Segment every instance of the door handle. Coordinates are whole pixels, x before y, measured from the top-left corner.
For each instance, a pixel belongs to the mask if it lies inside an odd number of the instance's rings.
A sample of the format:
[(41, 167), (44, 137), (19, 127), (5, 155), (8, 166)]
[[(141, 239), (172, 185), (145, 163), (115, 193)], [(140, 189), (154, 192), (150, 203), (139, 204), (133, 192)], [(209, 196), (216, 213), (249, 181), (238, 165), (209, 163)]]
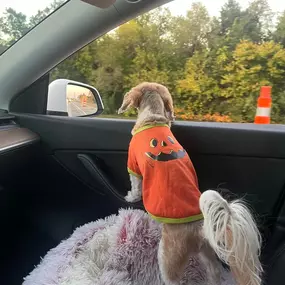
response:
[(127, 202), (124, 198), (125, 197), (118, 192), (106, 176), (101, 170), (100, 168), (89, 155), (83, 154), (78, 154), (77, 157), (81, 162), (86, 169), (93, 178), (94, 180), (98, 182), (99, 180), (100, 184), (104, 187), (105, 192), (110, 194), (116, 198), (118, 200), (123, 203), (127, 206), (142, 209), (144, 209), (143, 205), (141, 202), (131, 203)]

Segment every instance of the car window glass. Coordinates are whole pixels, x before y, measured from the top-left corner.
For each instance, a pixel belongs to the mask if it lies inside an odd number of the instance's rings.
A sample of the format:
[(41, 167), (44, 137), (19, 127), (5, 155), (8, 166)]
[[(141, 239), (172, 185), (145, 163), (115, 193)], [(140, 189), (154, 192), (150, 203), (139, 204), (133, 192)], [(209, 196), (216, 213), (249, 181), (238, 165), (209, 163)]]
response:
[(0, 55), (30, 30), (35, 27), (38, 23), (44, 19), (66, 1), (64, 0), (39, 0), (41, 1), (33, 0), (13, 0), (15, 1), (7, 0), (1, 0), (0, 3)]
[(117, 111), (121, 104), (123, 96), (130, 88), (143, 81), (153, 81), (166, 85), (170, 90), (174, 100), (176, 119), (181, 120), (220, 122), (254, 122), (257, 108), (257, 100), (262, 86), (272, 86), (272, 100), (271, 123), (285, 123), (285, 12), (285, 2), (277, 0), (253, 0), (249, 2), (244, 0), (227, 0), (211, 1), (205, 0), (198, 2), (177, 0), (144, 14), (124, 24), (88, 45), (60, 64), (51, 73), (51, 81), (60, 78), (76, 80), (93, 86), (98, 89), (103, 99), (105, 110), (101, 116), (121, 118), (134, 118), (137, 110), (132, 110), (119, 116)]

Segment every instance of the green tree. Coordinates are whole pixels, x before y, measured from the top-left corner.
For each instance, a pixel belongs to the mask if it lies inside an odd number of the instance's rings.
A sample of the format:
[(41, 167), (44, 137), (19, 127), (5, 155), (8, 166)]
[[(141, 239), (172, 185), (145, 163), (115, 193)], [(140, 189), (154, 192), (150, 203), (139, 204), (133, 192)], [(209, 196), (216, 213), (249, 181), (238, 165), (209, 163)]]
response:
[(106, 106), (106, 112), (113, 113), (118, 109), (121, 103), (123, 96), (127, 90), (139, 82), (146, 80), (156, 81), (165, 84), (169, 83), (170, 88), (174, 88), (176, 81), (169, 82), (168, 78), (173, 75), (173, 77), (177, 76), (174, 72), (180, 64), (173, 59), (180, 57), (174, 53), (174, 47), (168, 36), (165, 35), (165, 29), (170, 28), (171, 17), (169, 9), (160, 9), (143, 15), (119, 27), (114, 31), (103, 37), (97, 41), (96, 55), (93, 60), (96, 62), (91, 82), (100, 90)]
[(54, 2), (44, 9), (38, 11), (36, 15), (32, 16), (29, 19), (26, 15), (11, 8), (6, 9), (2, 16), (0, 18), (0, 54), (4, 52), (7, 48), (23, 36), (32, 28), (36, 25), (58, 7), (66, 1), (63, 0), (54, 0)]
[(8, 39), (6, 40), (8, 45), (10, 45), (13, 43), (29, 31), (29, 27), (26, 15), (25, 14), (16, 12), (13, 8), (8, 8), (4, 13), (4, 14), (0, 19), (0, 28), (2, 36), (6, 35)]
[(0, 55), (5, 51), (7, 47), (6, 46), (4, 42), (2, 41), (0, 41)]
[(208, 40), (211, 30), (211, 19), (205, 6), (198, 2), (192, 3), (191, 9), (187, 13), (186, 17), (182, 17), (182, 16), (174, 18), (172, 23), (173, 27), (172, 35), (174, 43), (176, 46), (177, 52), (179, 52), (185, 64), (185, 58), (189, 57), (193, 55), (195, 51), (200, 51), (207, 47)]
[(234, 0), (228, 0), (228, 1), (222, 8), (220, 14), (221, 27), (221, 31), (223, 35), (226, 35), (232, 27), (236, 20), (237, 19), (241, 18), (242, 13), (241, 8), (238, 2)]
[(215, 54), (205, 50), (202, 52), (198, 52), (186, 62), (183, 79), (177, 81), (177, 88), (179, 97), (177, 99), (181, 107), (186, 106), (189, 111), (196, 115), (199, 114), (211, 114), (223, 111), (220, 107), (220, 105), (225, 99), (221, 96), (220, 81), (222, 77), (222, 73), (221, 71), (228, 61), (226, 48), (221, 48)]
[(116, 111), (121, 101), (123, 94), (123, 67), (127, 65), (127, 60), (123, 58), (122, 53), (122, 49), (117, 46), (117, 42), (114, 38), (115, 35), (106, 35), (97, 42), (97, 47), (93, 50), (92, 54), (93, 62), (93, 67), (92, 78), (89, 82), (93, 85), (98, 89), (103, 99), (105, 106), (105, 113), (114, 114)]
[(228, 64), (225, 68), (226, 73), (221, 82), (224, 88), (221, 89), (221, 95), (226, 98), (225, 113), (231, 113), (232, 117), (237, 121), (243, 121), (252, 122), (255, 114), (257, 98), (258, 98), (260, 87), (264, 85), (268, 85), (273, 86), (273, 111), (272, 115), (273, 121), (280, 121), (284, 122), (285, 100), (284, 96), (285, 84), (282, 79), (285, 74), (285, 51), (280, 44), (277, 44), (271, 41), (261, 44), (257, 44), (247, 41), (242, 41), (236, 48), (233, 54), (233, 61)]
[[(228, 27), (227, 32), (224, 39), (224, 44), (230, 48), (233, 51), (238, 43), (242, 40), (247, 40), (251, 41), (255, 43), (261, 43), (271, 38), (272, 21), (273, 15), (268, 4), (267, 0), (255, 0), (250, 3), (248, 8), (240, 12), (239, 16), (235, 17), (231, 27)], [(233, 16), (237, 11), (237, 9), (232, 8)], [(233, 19), (232, 15), (231, 19)]]
[(92, 50), (92, 46), (86, 46), (86, 47), (71, 56), (56, 67), (53, 70), (51, 74), (51, 78), (50, 80), (52, 81), (59, 78), (64, 78), (82, 82), (84, 83), (88, 83), (89, 82), (89, 78), (91, 78), (93, 71), (93, 59), (90, 50)]
[(276, 28), (273, 34), (273, 37), (275, 41), (281, 43), (284, 47), (285, 45), (285, 11), (278, 17), (278, 21), (276, 27)]
[(253, 0), (250, 4), (246, 12), (248, 15), (249, 20), (245, 32), (249, 34), (252, 32), (251, 38), (250, 39), (255, 42), (267, 40), (270, 40), (271, 34), (271, 30), (273, 27), (273, 23), (272, 19), (274, 18), (274, 14), (271, 9), (268, 3), (268, 0)]
[(29, 26), (32, 27), (36, 25), (44, 19), (55, 10), (65, 2), (65, 0), (54, 0), (49, 6), (42, 10), (38, 10), (38, 12), (34, 15), (30, 17), (29, 22)]

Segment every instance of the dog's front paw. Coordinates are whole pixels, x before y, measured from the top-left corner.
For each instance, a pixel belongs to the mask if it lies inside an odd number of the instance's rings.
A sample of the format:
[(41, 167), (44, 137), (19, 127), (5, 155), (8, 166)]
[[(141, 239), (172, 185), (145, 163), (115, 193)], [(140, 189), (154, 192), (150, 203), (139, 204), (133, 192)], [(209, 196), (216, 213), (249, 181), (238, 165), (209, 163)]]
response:
[(130, 203), (132, 203), (137, 202), (141, 200), (141, 197), (140, 197), (136, 195), (133, 195), (135, 194), (131, 191), (128, 191), (128, 193), (126, 197), (125, 195), (125, 200)]

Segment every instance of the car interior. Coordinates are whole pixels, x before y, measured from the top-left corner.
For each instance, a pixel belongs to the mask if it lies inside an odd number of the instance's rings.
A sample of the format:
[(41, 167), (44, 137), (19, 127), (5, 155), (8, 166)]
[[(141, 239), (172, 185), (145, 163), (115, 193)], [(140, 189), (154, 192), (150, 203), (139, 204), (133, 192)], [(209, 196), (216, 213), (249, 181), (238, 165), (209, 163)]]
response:
[[(168, 2), (167, 0), (155, 0), (132, 1), (118, 0), (107, 7), (101, 8), (92, 1), (88, 4), (78, 0), (72, 0), (67, 2), (39, 24), (4, 53), (0, 58), (0, 178), (1, 244), (0, 257), (1, 265), (0, 280), (1, 284), (21, 284), (23, 278), (31, 272), (49, 250), (71, 235), (75, 228), (86, 223), (118, 212), (118, 209), (129, 207), (143, 209), (142, 203), (130, 204), (123, 199), (130, 187), (129, 177), (126, 168), (128, 147), (134, 121), (91, 117), (80, 117), (76, 118), (47, 114), (47, 100), (49, 81), (49, 71), (59, 63), (85, 45), (119, 25), (138, 15)], [(285, 259), (285, 126), (281, 125), (228, 124), (223, 123), (188, 122), (176, 121), (172, 128), (174, 134), (190, 155), (198, 175), (201, 190), (216, 189), (227, 194), (227, 190), (233, 193), (233, 197), (243, 197), (253, 209), (263, 237), (262, 261), (265, 269), (265, 284), (276, 285), (283, 284), (285, 277), (283, 266)]]

